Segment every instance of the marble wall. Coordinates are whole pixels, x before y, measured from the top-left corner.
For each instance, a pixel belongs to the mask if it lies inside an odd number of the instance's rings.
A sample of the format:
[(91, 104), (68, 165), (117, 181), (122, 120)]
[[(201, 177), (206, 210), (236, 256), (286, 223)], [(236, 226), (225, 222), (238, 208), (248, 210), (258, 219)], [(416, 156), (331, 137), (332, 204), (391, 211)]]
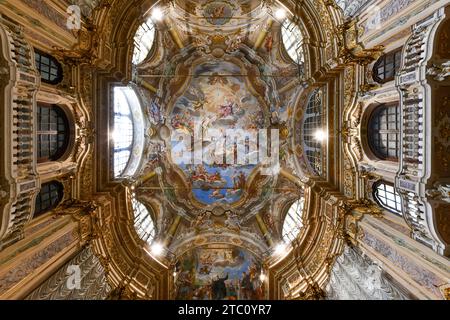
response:
[(408, 300), (414, 298), (404, 289), (395, 284), (387, 274), (374, 262), (367, 257), (363, 256), (359, 249), (346, 246), (344, 252), (337, 260), (331, 274), (330, 280), (326, 288), (327, 300)]
[(369, 3), (372, 1), (370, 0), (337, 0), (336, 2), (344, 11), (344, 15), (347, 16), (353, 16), (361, 9)]
[(62, 267), (54, 274), (26, 297), (26, 300), (102, 300), (106, 299), (111, 289), (106, 279), (105, 272), (99, 260), (94, 254), (90, 247), (87, 247)]

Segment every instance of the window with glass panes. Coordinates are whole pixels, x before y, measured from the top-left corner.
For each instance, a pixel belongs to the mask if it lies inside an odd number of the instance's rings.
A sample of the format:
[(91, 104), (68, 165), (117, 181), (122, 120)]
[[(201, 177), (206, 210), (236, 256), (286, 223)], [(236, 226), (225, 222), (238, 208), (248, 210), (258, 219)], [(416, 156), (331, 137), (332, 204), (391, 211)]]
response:
[(399, 70), (401, 66), (402, 48), (400, 48), (384, 55), (378, 59), (373, 68), (373, 78), (375, 82), (381, 83), (385, 83), (394, 80), (396, 74)]
[(132, 205), (134, 213), (134, 222), (135, 228), (140, 238), (144, 241), (150, 244), (153, 240), (156, 232), (154, 222), (151, 216), (149, 211), (145, 205), (134, 198), (132, 200)]
[(133, 63), (137, 65), (142, 62), (146, 58), (150, 51), (153, 46), (156, 34), (156, 26), (150, 18), (140, 26), (137, 31), (134, 37), (134, 42)]
[(302, 219), (304, 203), (304, 198), (301, 198), (293, 203), (287, 213), (283, 224), (282, 237), (284, 241), (288, 243), (293, 241), (298, 235), (300, 231), (303, 226)]
[(130, 158), (133, 145), (133, 122), (128, 95), (135, 93), (131, 88), (125, 87), (114, 87), (114, 131), (113, 135), (114, 143), (114, 176), (118, 177), (123, 174), (123, 173), (126, 168)]
[(57, 84), (61, 81), (63, 77), (61, 64), (53, 57), (49, 55), (39, 51), (35, 49), (35, 56), (36, 66), (40, 74), (42, 81), (46, 83), (53, 84)]
[(397, 161), (399, 156), (399, 151), (401, 146), (399, 137), (400, 135), (400, 109), (398, 103), (393, 104), (378, 106), (373, 112), (369, 120), (368, 135), (368, 139), (371, 150), (379, 159), (384, 160)]
[(283, 43), (286, 51), (292, 60), (298, 64), (304, 63), (304, 58), (302, 46), (303, 38), (302, 34), (300, 30), (299, 26), (289, 19), (286, 19), (281, 27), (281, 34)]
[(389, 211), (402, 216), (402, 211), (401, 198), (395, 189), (393, 185), (384, 182), (380, 182), (374, 186), (374, 197), (381, 206)]
[(38, 103), (37, 108), (37, 158), (38, 162), (54, 161), (59, 159), (66, 151), (68, 144), (70, 132), (68, 125), (68, 121), (63, 110), (59, 107), (54, 105), (49, 105)]
[(316, 174), (321, 175), (322, 173), (322, 142), (316, 138), (316, 132), (322, 129), (322, 101), (321, 92), (317, 89), (311, 96), (308, 103), (305, 113), (303, 125), (303, 130), (304, 150), (307, 158), (310, 165), (313, 169)]
[(53, 181), (53, 182), (46, 183), (42, 185), (39, 193), (37, 196), (35, 204), (35, 210), (34, 217), (41, 215), (55, 208), (59, 204), (63, 197), (63, 186), (58, 182)]

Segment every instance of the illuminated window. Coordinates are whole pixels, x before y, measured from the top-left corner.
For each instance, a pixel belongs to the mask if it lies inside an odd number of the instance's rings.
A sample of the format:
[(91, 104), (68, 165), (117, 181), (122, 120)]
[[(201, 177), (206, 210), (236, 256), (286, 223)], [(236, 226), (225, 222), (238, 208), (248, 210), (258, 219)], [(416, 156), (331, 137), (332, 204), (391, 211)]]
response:
[(150, 18), (141, 25), (138, 29), (135, 35), (134, 40), (133, 64), (137, 65), (138, 64), (145, 60), (150, 51), (153, 46), (154, 41), (156, 32), (155, 25)]
[(386, 54), (380, 57), (375, 64), (373, 68), (373, 80), (381, 84), (394, 80), (396, 75), (399, 70), (401, 66), (402, 48), (400, 48), (392, 52)]
[(308, 102), (304, 117), (303, 128), (304, 150), (308, 161), (315, 174), (320, 175), (322, 174), (322, 140), (317, 139), (317, 132), (322, 129), (322, 93), (317, 89), (311, 96)]
[(374, 189), (373, 193), (374, 197), (378, 204), (387, 210), (396, 214), (402, 215), (402, 211), (401, 198), (395, 189), (393, 185), (388, 184), (384, 182), (374, 184)]
[(70, 132), (67, 118), (63, 110), (57, 106), (38, 103), (37, 108), (37, 161), (40, 163), (48, 161), (56, 161), (65, 153), (68, 145)]
[(35, 207), (34, 218), (39, 216), (55, 208), (61, 201), (63, 197), (63, 187), (61, 183), (54, 181), (52, 182), (46, 183), (42, 185), (39, 193), (36, 198)]
[(46, 83), (55, 85), (61, 82), (63, 78), (63, 74), (61, 64), (53, 57), (47, 54), (35, 49), (35, 56), (36, 66), (40, 74), (42, 81)]
[(301, 198), (293, 203), (287, 213), (283, 224), (282, 237), (285, 242), (288, 243), (292, 242), (298, 235), (300, 231), (303, 226), (302, 221), (303, 210), (304, 204), (304, 198)]
[(114, 141), (114, 173), (116, 177), (122, 175), (129, 161), (131, 154), (133, 139), (133, 125), (132, 116), (127, 95), (130, 94), (129, 88), (123, 87), (116, 87), (114, 90), (114, 131), (113, 135)]
[(368, 139), (370, 148), (377, 157), (382, 160), (398, 161), (400, 149), (400, 109), (398, 103), (387, 105), (382, 105), (378, 107), (373, 111), (369, 120), (368, 133)]
[(132, 205), (134, 213), (134, 222), (135, 228), (140, 238), (147, 243), (151, 244), (154, 239), (156, 231), (153, 219), (149, 211), (145, 205), (134, 198), (132, 200)]
[(144, 147), (144, 119), (140, 101), (135, 91), (132, 87), (118, 86), (113, 89), (113, 97), (114, 123), (111, 129), (111, 136), (113, 142), (113, 173), (115, 178), (133, 175), (139, 166)]
[(304, 59), (302, 45), (303, 38), (299, 27), (292, 20), (286, 19), (282, 25), (281, 30), (282, 40), (287, 53), (290, 57), (295, 63), (300, 64), (304, 62)]

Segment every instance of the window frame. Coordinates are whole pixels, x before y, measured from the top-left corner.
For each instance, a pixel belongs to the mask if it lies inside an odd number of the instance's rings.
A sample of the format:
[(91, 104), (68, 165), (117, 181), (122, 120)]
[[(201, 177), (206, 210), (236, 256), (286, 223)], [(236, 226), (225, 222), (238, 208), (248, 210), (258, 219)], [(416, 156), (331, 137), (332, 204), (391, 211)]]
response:
[[(281, 233), (282, 240), (286, 243), (290, 243), (296, 239), (300, 233), (303, 227), (303, 223), (302, 219), (303, 219), (305, 199), (304, 197), (300, 197), (300, 198), (291, 203), (284, 216)], [(294, 210), (294, 205), (296, 207)], [(295, 217), (292, 215), (296, 215)]]
[[(54, 180), (54, 181), (47, 182), (41, 185), (39, 192), (36, 197), (34, 210), (33, 219), (43, 215), (48, 212), (54, 209), (60, 204), (64, 197), (64, 186), (58, 181)], [(47, 201), (42, 199), (44, 195), (48, 195), (50, 202), (49, 206), (43, 207), (42, 202)], [(52, 192), (57, 192), (57, 197), (52, 198)], [(43, 195), (42, 193), (47, 187), (48, 189)], [(54, 189), (52, 191), (51, 188), (53, 185)], [(38, 209), (39, 206), (39, 211)]]
[[(403, 206), (402, 199), (395, 186), (387, 181), (381, 180), (372, 185), (372, 194), (373, 198), (378, 205), (384, 209), (398, 216), (403, 217), (403, 213), (402, 210)], [(380, 196), (380, 187), (383, 186), (383, 191), (386, 195), (384, 197)], [(395, 208), (389, 205), (388, 206), (388, 201), (395, 202)], [(393, 194), (395, 201), (388, 198), (387, 194)], [(386, 188), (392, 188), (394, 192), (393, 193)], [(384, 203), (383, 199), (387, 199)]]
[[(400, 138), (401, 126), (401, 111), (399, 102), (392, 102), (390, 103), (382, 104), (374, 108), (369, 115), (367, 129), (367, 138), (369, 149), (379, 160), (397, 162), (399, 161), (401, 144)], [(384, 134), (386, 137), (385, 141), (386, 147), (386, 152), (382, 152), (382, 143)], [(395, 122), (389, 118), (394, 115), (390, 111), (395, 110)], [(393, 157), (388, 150), (395, 150), (396, 154)], [(385, 129), (381, 129), (384, 123), (386, 127)], [(395, 123), (395, 129), (390, 126)], [(395, 147), (391, 147), (392, 143), (395, 143)], [(389, 138), (396, 136), (395, 140)], [(377, 124), (378, 128), (373, 127)]]
[[(287, 55), (292, 61), (294, 63), (298, 65), (303, 65), (305, 60), (303, 48), (303, 42), (304, 38), (300, 28), (292, 19), (286, 18), (281, 24), (280, 35), (281, 41), (283, 45), (284, 50)], [(292, 39), (294, 36), (295, 40), (291, 42), (289, 48), (287, 47), (286, 43), (288, 38)], [(296, 35), (300, 35), (300, 39), (295, 39)], [(291, 52), (295, 50), (296, 56)], [(296, 49), (291, 49), (294, 45)]]
[(323, 173), (323, 153), (324, 141), (318, 141), (315, 136), (315, 132), (318, 130), (323, 130), (323, 94), (320, 89), (316, 89), (309, 97), (302, 124), (303, 146), (304, 153), (309, 167), (313, 170), (315, 175), (321, 176)]
[[(112, 155), (112, 174), (114, 179), (118, 179), (122, 177), (125, 172), (126, 172), (131, 160), (135, 144), (135, 138), (134, 134), (135, 128), (135, 123), (133, 115), (132, 109), (129, 98), (126, 93), (122, 92), (123, 96), (126, 101), (128, 110), (128, 114), (122, 114), (116, 110), (116, 97), (115, 90), (118, 89), (128, 88), (130, 87), (117, 85), (112, 87), (113, 112), (112, 113), (112, 136), (113, 140)], [(118, 148), (116, 140), (114, 136), (116, 128), (116, 118), (127, 118), (131, 123), (131, 141), (129, 145), (130, 146)], [(117, 163), (117, 156), (122, 152), (129, 152), (128, 158), (120, 173), (116, 171)]]
[[(54, 104), (49, 104), (41, 102), (37, 102), (36, 120), (37, 125), (36, 132), (36, 151), (37, 163), (43, 163), (53, 161), (57, 161), (61, 159), (67, 151), (70, 143), (71, 132), (69, 124), (69, 120), (66, 113), (63, 108), (58, 105)], [(59, 142), (59, 136), (64, 134), (64, 137), (62, 146), (57, 146), (57, 150), (54, 154), (50, 154), (49, 150), (49, 156), (41, 157), (39, 152), (41, 144), (40, 136), (49, 135), (55, 135), (57, 145)], [(56, 122), (56, 130), (41, 130), (42, 117), (40, 112), (41, 112), (43, 108), (49, 109), (48, 114), (48, 121), (49, 125), (52, 124), (50, 114), (53, 110), (57, 115)], [(64, 126), (64, 131), (59, 131), (58, 127), (61, 124), (57, 121), (61, 119)]]
[[(402, 52), (404, 48), (400, 47), (381, 56), (375, 63), (372, 70), (372, 77), (375, 82), (382, 84), (395, 80), (395, 77), (399, 71), (401, 67), (402, 61)], [(392, 75), (386, 78), (388, 70), (392, 71)], [(392, 59), (392, 63), (387, 63), (388, 59)], [(383, 68), (383, 73), (380, 73), (380, 68)], [(390, 68), (391, 64), (393, 66)]]
[[(48, 84), (52, 85), (56, 85), (60, 83), (63, 79), (64, 77), (62, 65), (55, 57), (38, 49), (34, 48), (36, 68), (40, 75), (41, 81)], [(52, 74), (52, 63), (55, 65), (56, 69), (56, 76), (54, 80), (47, 79), (43, 77), (42, 67), (43, 61), (42, 63), (42, 58), (45, 58), (49, 60), (49, 65), (48, 63), (49, 71), (45, 72), (49, 74), (49, 78)], [(39, 56), (39, 60), (38, 62), (37, 56)]]
[[(149, 209), (147, 205), (133, 197), (131, 201), (132, 208), (133, 214), (134, 227), (140, 239), (144, 241), (149, 244), (150, 244), (154, 241), (157, 234), (157, 230), (156, 225), (154, 218), (151, 213), (153, 211)], [(151, 227), (150, 232), (147, 228)], [(147, 224), (144, 228), (143, 225), (146, 223)]]
[[(136, 66), (142, 63), (147, 58), (154, 48), (157, 37), (157, 25), (153, 21), (151, 17), (146, 20), (140, 24), (133, 37), (133, 45), (132, 64)], [(146, 40), (151, 39), (149, 46), (145, 46)], [(145, 57), (141, 52), (146, 52)]]

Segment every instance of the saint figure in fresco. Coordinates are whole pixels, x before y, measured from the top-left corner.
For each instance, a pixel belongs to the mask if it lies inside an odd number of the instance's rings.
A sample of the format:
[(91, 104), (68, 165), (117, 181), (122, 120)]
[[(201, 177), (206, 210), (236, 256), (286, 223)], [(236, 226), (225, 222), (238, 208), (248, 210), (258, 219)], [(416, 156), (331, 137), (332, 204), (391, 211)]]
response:
[(224, 105), (222, 105), (218, 108), (220, 108), (219, 112), (221, 117), (224, 118), (225, 118), (234, 114), (234, 103), (230, 102), (228, 102)]
[(217, 277), (217, 279), (212, 281), (212, 287), (213, 299), (216, 300), (221, 300), (225, 298), (227, 294), (227, 290), (226, 286), (225, 281), (228, 280), (229, 275), (227, 274), (225, 277), (221, 278)]
[(246, 300), (250, 300), (252, 297), (252, 285), (250, 273), (248, 273), (244, 272), (242, 276), (241, 285), (241, 295), (242, 299)]

